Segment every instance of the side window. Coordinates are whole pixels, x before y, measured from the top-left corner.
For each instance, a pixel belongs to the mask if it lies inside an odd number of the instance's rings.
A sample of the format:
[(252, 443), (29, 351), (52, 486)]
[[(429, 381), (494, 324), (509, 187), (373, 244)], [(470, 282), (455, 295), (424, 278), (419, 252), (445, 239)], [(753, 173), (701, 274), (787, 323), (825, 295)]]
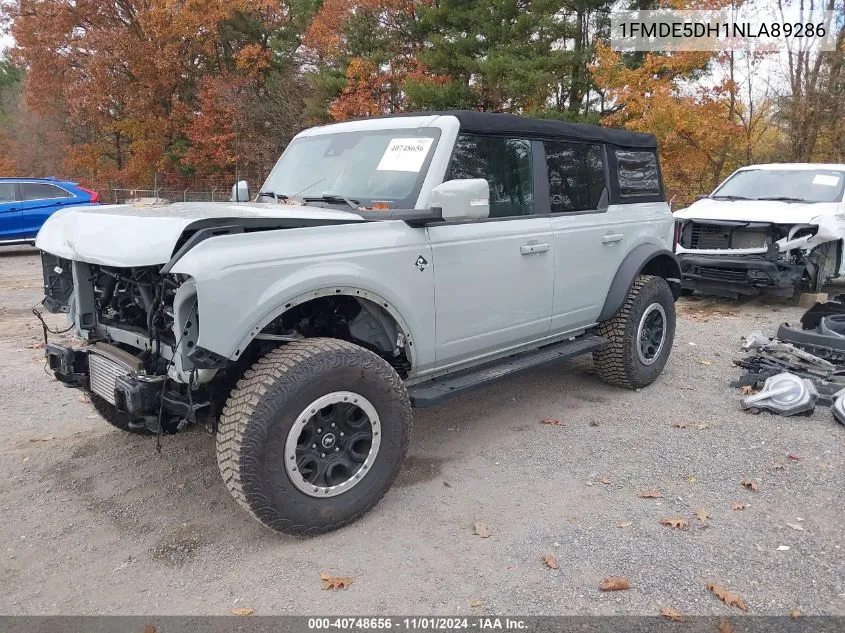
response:
[(624, 196), (654, 196), (660, 194), (660, 182), (656, 155), (651, 152), (620, 150), (616, 150), (615, 154), (617, 166), (617, 172), (620, 194)]
[(446, 176), (446, 180), (477, 178), (486, 178), (490, 186), (490, 217), (506, 217), (533, 214), (534, 202), (532, 154), (530, 141), (520, 139), (510, 139), (462, 134), (457, 139), (450, 164)]
[(49, 184), (41, 183), (21, 183), (21, 190), (22, 200), (33, 200), (52, 199), (73, 197), (70, 193), (58, 187)]
[(555, 141), (544, 141), (548, 167), (551, 209), (552, 213), (583, 211), (597, 209), (605, 187), (603, 154), (601, 145)]
[(0, 203), (14, 202), (16, 199), (16, 185), (13, 183), (0, 183)]

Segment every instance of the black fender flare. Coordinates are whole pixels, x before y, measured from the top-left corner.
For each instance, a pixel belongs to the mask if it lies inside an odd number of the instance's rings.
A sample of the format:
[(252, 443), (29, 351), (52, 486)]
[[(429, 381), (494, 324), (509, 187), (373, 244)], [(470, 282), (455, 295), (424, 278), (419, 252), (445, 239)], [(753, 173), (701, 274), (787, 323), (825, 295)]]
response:
[(637, 276), (642, 273), (651, 274), (664, 278), (669, 285), (675, 299), (680, 296), (681, 288), (681, 270), (677, 259), (674, 253), (660, 246), (653, 244), (641, 244), (632, 250), (625, 258), (619, 267), (611, 284), (602, 310), (598, 318), (598, 323), (610, 318), (621, 308), (626, 297)]

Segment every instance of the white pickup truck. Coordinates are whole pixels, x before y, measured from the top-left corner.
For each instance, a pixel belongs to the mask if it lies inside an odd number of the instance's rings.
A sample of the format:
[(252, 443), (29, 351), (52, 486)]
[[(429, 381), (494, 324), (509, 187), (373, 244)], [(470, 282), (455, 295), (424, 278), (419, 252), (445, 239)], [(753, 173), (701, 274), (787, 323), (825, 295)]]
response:
[(845, 270), (843, 247), (845, 234), (845, 164), (806, 164), (792, 163), (756, 165), (740, 168), (721, 184), (714, 192), (675, 214), (678, 221), (676, 250), (682, 269), (682, 281), (685, 292), (699, 291), (710, 294), (732, 296), (765, 292), (791, 296), (796, 290), (819, 292), (828, 279), (840, 276)]

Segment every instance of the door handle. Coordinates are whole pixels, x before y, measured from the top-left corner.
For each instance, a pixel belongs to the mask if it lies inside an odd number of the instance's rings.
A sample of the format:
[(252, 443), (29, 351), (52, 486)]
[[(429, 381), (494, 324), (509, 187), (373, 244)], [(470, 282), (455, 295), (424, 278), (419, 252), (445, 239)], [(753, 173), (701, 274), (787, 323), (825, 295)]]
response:
[(550, 248), (550, 243), (534, 243), (532, 244), (525, 244), (520, 247), (520, 251), (522, 255), (527, 255), (531, 254), (547, 252)]
[(624, 239), (624, 234), (614, 233), (616, 234), (606, 234), (601, 237), (601, 242), (604, 244), (613, 244), (620, 241)]

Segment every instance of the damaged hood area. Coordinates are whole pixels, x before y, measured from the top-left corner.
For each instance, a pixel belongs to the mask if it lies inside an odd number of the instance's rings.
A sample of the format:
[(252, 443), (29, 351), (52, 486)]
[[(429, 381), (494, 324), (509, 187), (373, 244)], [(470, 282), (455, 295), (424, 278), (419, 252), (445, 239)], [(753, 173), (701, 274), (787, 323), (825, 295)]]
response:
[(832, 215), (843, 212), (842, 203), (804, 203), (766, 200), (720, 200), (707, 198), (697, 201), (692, 205), (675, 213), (675, 218), (683, 220), (696, 220), (758, 222), (780, 224), (814, 224), (813, 220), (823, 215)]
[(184, 233), (210, 227), (241, 226), (247, 231), (284, 229), (358, 222), (365, 221), (361, 216), (351, 212), (297, 205), (245, 203), (175, 203), (157, 205), (133, 204), (74, 207), (61, 210), (50, 217), (39, 231), (36, 241), (37, 248), (65, 259), (118, 267), (133, 267), (165, 264), (169, 260)]

